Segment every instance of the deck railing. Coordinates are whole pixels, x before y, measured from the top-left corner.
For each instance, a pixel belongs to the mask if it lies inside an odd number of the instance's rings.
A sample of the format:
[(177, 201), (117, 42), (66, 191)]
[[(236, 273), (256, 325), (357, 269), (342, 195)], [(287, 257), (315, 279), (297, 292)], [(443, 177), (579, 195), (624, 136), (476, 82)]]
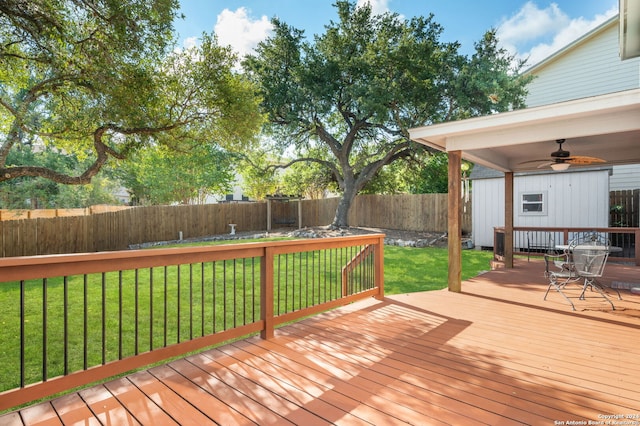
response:
[(0, 259), (0, 333), (2, 364), (0, 371), (0, 410), (5, 409), (233, 339), (258, 333), (265, 339), (272, 337), (278, 325), (365, 298), (383, 296), (383, 234), (320, 239), (263, 242), (209, 246), (10, 258)]
[[(620, 227), (595, 228), (575, 227), (513, 227), (513, 254), (532, 256), (540, 255), (554, 250), (556, 245), (567, 245), (576, 238), (584, 238), (594, 234), (609, 240), (612, 246), (619, 248), (610, 254), (609, 261), (634, 263), (640, 266), (640, 250), (636, 247), (640, 239), (640, 228)], [(498, 258), (504, 254), (501, 250), (505, 248), (499, 244), (503, 239), (504, 228), (500, 227), (494, 229), (494, 240), (498, 242), (494, 244), (494, 255)]]

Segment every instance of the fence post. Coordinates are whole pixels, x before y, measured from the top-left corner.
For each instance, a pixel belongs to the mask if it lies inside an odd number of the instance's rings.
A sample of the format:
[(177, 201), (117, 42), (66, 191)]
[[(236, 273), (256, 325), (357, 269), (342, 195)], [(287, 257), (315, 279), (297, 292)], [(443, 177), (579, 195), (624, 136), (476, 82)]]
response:
[(274, 337), (274, 251), (273, 247), (266, 247), (264, 254), (261, 260), (260, 279), (261, 293), (260, 297), (261, 303), (261, 319), (263, 322), (263, 328), (261, 332), (261, 338), (266, 340)]

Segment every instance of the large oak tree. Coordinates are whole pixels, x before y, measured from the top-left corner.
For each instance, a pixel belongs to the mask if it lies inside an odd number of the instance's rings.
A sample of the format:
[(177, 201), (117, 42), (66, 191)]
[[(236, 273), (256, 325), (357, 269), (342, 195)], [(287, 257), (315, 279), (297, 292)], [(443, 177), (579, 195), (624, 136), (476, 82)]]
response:
[[(241, 75), (233, 71), (236, 59), (231, 50), (218, 45), (215, 38), (204, 35), (199, 46), (188, 50), (175, 49), (172, 23), (177, 17), (178, 0), (45, 0), (39, 1), (3, 0), (0, 6), (0, 182), (25, 177), (42, 177), (62, 184), (86, 184), (95, 176), (109, 158), (125, 159), (131, 153), (145, 146), (164, 146), (180, 150), (184, 141), (238, 145), (252, 140), (261, 123), (255, 91)], [(74, 156), (87, 166), (75, 174), (37, 163), (26, 164), (10, 160), (23, 157), (9, 154), (21, 149), (31, 149), (35, 154), (44, 146), (63, 157)]]
[(336, 4), (339, 20), (328, 24), (324, 33), (307, 42), (302, 31), (291, 27), (277, 19), (273, 19), (274, 35), (259, 45), (254, 55), (247, 58), (243, 64), (249, 76), (259, 84), (263, 107), (268, 116), (272, 138), (281, 152), (294, 153), (294, 162), (315, 162), (332, 172), (342, 194), (333, 223), (337, 227), (348, 226), (348, 212), (354, 198), (383, 166), (410, 156), (422, 148), (409, 139), (408, 128), (523, 107), (526, 80), (516, 75), (521, 64), (514, 64), (513, 58), (497, 47), (496, 31), (490, 30), (476, 45), (476, 53), (470, 57), (458, 53), (459, 44), (440, 42), (441, 29), (432, 16), (404, 20), (396, 14), (373, 15), (370, 6), (357, 7), (353, 1), (340, 0)]

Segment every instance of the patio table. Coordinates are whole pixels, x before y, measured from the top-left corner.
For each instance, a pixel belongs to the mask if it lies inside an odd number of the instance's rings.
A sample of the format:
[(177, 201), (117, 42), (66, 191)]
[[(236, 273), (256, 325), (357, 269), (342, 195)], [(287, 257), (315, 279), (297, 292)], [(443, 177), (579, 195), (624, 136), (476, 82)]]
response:
[[(623, 251), (622, 247), (614, 246), (609, 246), (585, 245), (584, 247), (590, 249), (600, 250), (604, 250), (608, 249), (610, 253), (621, 252)], [(570, 246), (567, 244), (559, 244), (555, 246), (556, 250), (563, 251), (568, 251)], [(579, 247), (583, 247), (584, 246), (577, 246)]]

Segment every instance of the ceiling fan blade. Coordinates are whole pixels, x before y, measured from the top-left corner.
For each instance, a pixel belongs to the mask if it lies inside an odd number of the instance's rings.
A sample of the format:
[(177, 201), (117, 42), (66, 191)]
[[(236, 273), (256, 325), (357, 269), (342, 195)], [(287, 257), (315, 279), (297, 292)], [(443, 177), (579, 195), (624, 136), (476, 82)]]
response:
[(586, 165), (596, 163), (606, 163), (606, 160), (600, 159), (600, 158), (585, 156), (573, 156), (566, 159), (564, 160), (567, 162), (571, 164), (580, 165)]
[(537, 166), (537, 168), (542, 168), (547, 167), (553, 164), (555, 162), (551, 161), (547, 161)]
[(520, 165), (535, 163), (541, 163), (536, 168), (542, 168), (550, 166), (555, 169), (558, 169), (562, 166), (556, 166), (556, 164), (567, 164), (565, 168), (570, 164), (573, 165), (589, 165), (595, 163), (606, 163), (607, 161), (596, 157), (582, 156), (571, 156), (569, 151), (563, 150), (562, 145), (565, 141), (565, 139), (559, 139), (555, 141), (559, 145), (558, 149), (550, 154), (550, 158), (530, 160), (518, 163)]
[(548, 158), (544, 159), (540, 159), (530, 160), (518, 163), (519, 165), (526, 164), (541, 162), (545, 162), (548, 163), (550, 162)]

